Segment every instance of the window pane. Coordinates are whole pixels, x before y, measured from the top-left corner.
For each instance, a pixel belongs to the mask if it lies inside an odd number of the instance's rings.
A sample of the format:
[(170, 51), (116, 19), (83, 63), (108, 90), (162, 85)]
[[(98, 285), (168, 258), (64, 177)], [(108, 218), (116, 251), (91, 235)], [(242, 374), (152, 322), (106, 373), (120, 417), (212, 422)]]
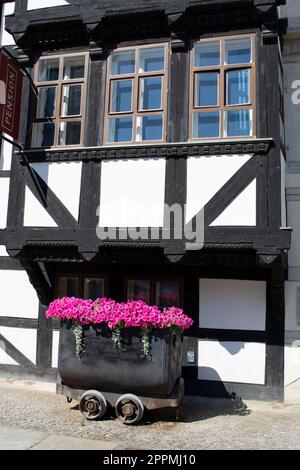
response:
[[(162, 140), (163, 134), (163, 119), (162, 115), (152, 115), (150, 116), (143, 116), (142, 118), (138, 118), (137, 135), (138, 133), (137, 140), (147, 141), (151, 141)], [(142, 137), (140, 140), (140, 136)]]
[(162, 77), (153, 77), (151, 78), (142, 78), (140, 81), (140, 110), (147, 110), (162, 109)]
[(47, 60), (42, 60), (39, 62), (38, 69), (38, 81), (51, 81), (58, 80), (59, 74), (59, 59), (45, 59)]
[(241, 39), (231, 40), (225, 41), (225, 58), (226, 64), (232, 64), (251, 63), (251, 38), (247, 38), (245, 39)]
[(76, 79), (80, 78), (84, 78), (85, 64), (85, 57), (83, 56), (76, 56), (72, 57), (68, 57), (64, 58), (64, 62), (63, 77), (64, 80)]
[(220, 133), (220, 112), (211, 112), (203, 113), (193, 113), (193, 138), (200, 138), (219, 137)]
[(81, 125), (81, 121), (70, 121), (68, 122), (62, 122), (60, 123), (59, 134), (59, 145), (76, 145), (80, 144)]
[(55, 109), (56, 91), (56, 87), (46, 87), (44, 88), (39, 88), (38, 93), (37, 114), (37, 118), (43, 118), (54, 117), (55, 115)]
[(79, 284), (79, 280), (76, 276), (75, 278), (69, 277), (60, 277), (59, 279), (58, 286), (58, 290), (57, 294), (58, 298), (61, 298), (66, 296), (69, 297), (78, 297), (79, 291), (78, 293)]
[(119, 81), (111, 81), (111, 112), (127, 112), (132, 110), (132, 80), (125, 80)]
[(54, 123), (36, 123), (38, 124), (34, 124), (33, 133), (33, 146), (36, 147), (50, 147), (54, 145), (54, 139), (55, 127)]
[(111, 75), (130, 74), (135, 72), (135, 52), (136, 51), (132, 50), (131, 51), (127, 51), (117, 52), (112, 53), (111, 60), (110, 73)]
[(148, 280), (129, 280), (127, 286), (127, 296), (128, 300), (141, 300), (147, 303), (148, 305), (150, 302), (150, 281)]
[(109, 143), (118, 142), (128, 142), (132, 141), (132, 134), (133, 122), (132, 117), (127, 117), (125, 118), (109, 118), (108, 122), (107, 139)]
[(81, 85), (64, 85), (62, 92), (62, 116), (67, 116), (80, 115), (81, 111)]
[(249, 81), (250, 74), (249, 70), (238, 70), (236, 71), (231, 71), (227, 73), (227, 104), (229, 105), (244, 104), (249, 103), (250, 99), (249, 87), (250, 79)]
[(218, 105), (218, 78), (219, 74), (214, 72), (210, 73), (197, 73), (195, 76), (196, 81), (195, 86), (195, 106), (214, 106)]
[(199, 43), (195, 45), (195, 67), (206, 67), (211, 66), (220, 65), (220, 44), (219, 40), (214, 42), (209, 42)]
[(179, 306), (179, 281), (158, 281), (156, 284), (156, 303), (158, 306), (165, 307)]
[(98, 298), (100, 298), (104, 296), (104, 279), (94, 278), (85, 278), (84, 283), (84, 298), (86, 299), (90, 299), (94, 300)]
[(140, 49), (140, 59), (139, 72), (146, 72), (159, 71), (164, 70), (165, 65), (164, 62), (164, 47), (156, 47), (158, 48)]
[(228, 111), (225, 116), (227, 123), (227, 136), (247, 136), (251, 135), (252, 131), (252, 111), (247, 109), (248, 110), (242, 110)]

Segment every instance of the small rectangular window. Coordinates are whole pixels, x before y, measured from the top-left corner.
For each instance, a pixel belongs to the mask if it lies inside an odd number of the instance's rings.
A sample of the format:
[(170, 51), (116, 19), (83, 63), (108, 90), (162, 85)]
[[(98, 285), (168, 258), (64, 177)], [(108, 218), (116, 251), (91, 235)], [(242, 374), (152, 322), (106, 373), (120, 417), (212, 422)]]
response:
[(171, 307), (173, 306), (178, 307), (180, 303), (180, 285), (179, 281), (173, 281), (168, 280), (164, 281), (160, 281), (156, 282), (156, 305), (164, 307)]
[(166, 112), (167, 74), (166, 66), (167, 60), (167, 46), (163, 45), (139, 46), (134, 48), (120, 49), (112, 52), (108, 60), (105, 131), (104, 136), (104, 142), (109, 145), (117, 143), (162, 142), (166, 139), (166, 122), (165, 118)]
[(105, 293), (105, 280), (100, 278), (85, 278), (84, 281), (84, 298), (86, 299), (90, 299), (95, 300), (98, 298), (104, 297)]
[(35, 74), (35, 79), (38, 90), (38, 97), (35, 121), (33, 125), (32, 142), (32, 147), (82, 146), (83, 134), (83, 125), (85, 114), (85, 100), (87, 69), (87, 54), (73, 54), (63, 56), (47, 58), (42, 57), (37, 64)]
[(128, 280), (127, 287), (127, 299), (130, 300), (141, 300), (148, 304), (150, 303), (150, 281), (148, 280)]
[(57, 296), (58, 298), (67, 297), (78, 297), (79, 295), (79, 278), (77, 277), (67, 277), (61, 276), (63, 277), (59, 277), (58, 284), (58, 289)]
[(254, 34), (234, 37), (224, 37), (216, 39), (203, 39), (195, 43), (192, 51), (191, 70), (190, 124), (190, 139), (208, 139), (250, 137), (255, 136), (255, 69)]

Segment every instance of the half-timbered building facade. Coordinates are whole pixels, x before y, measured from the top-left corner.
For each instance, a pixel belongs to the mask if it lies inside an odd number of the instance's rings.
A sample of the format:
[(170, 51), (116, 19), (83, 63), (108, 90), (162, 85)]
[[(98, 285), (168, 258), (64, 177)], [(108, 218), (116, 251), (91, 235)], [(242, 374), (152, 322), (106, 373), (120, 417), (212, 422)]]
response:
[(54, 1), (16, 0), (13, 14), (6, 17), (6, 29), (16, 42), (9, 50), (30, 73), (35, 86), (24, 80), (19, 141), (25, 150), (3, 155), (0, 176), (0, 193), (5, 201), (0, 208), (0, 275), (1, 297), (0, 310), (1, 372), (46, 378), (56, 376), (58, 324), (44, 318), (44, 312), (51, 299), (65, 295), (92, 297), (107, 296), (120, 300), (139, 298), (160, 305), (180, 305), (195, 321), (186, 338), (183, 362), (187, 394), (225, 397), (234, 393), (245, 398), (282, 400), (284, 391), (284, 290), (290, 234), (285, 221), (284, 173), (285, 167), (281, 40), (286, 24), (277, 14), (282, 0), (160, 0), (94, 1), (86, 0)]

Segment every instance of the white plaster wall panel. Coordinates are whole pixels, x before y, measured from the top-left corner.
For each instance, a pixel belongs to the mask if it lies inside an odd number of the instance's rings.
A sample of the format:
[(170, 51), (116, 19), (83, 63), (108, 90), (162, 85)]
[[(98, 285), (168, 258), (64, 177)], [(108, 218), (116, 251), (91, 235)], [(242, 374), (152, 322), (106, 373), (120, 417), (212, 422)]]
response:
[(0, 256), (4, 256), (8, 257), (8, 252), (7, 254), (6, 246), (4, 245), (0, 245)]
[(59, 338), (60, 334), (59, 331), (54, 331), (53, 334), (52, 353), (52, 366), (53, 368), (57, 368), (58, 366), (58, 360), (59, 342)]
[(33, 329), (14, 328), (6, 327), (0, 327), (0, 333), (11, 343), (25, 356), (32, 362), (36, 365), (36, 349), (37, 331)]
[(222, 342), (207, 340), (199, 340), (198, 345), (198, 379), (202, 380), (243, 383), (264, 385), (265, 381), (265, 367), (266, 345), (262, 343), (226, 342)]
[(7, 218), (8, 201), (9, 191), (9, 187), (10, 179), (8, 178), (0, 178), (0, 229), (6, 228)]
[[(6, 171), (11, 169), (12, 149), (12, 145), (6, 141), (2, 140), (1, 150), (0, 159), (0, 170), (4, 170)], [(10, 138), (9, 136), (6, 137)]]
[(296, 55), (285, 55), (283, 66), (284, 78), (284, 94), (285, 116), (285, 129), (287, 161), (300, 161), (300, 154), (299, 150), (300, 146), (300, 121), (299, 116), (300, 108), (300, 104), (294, 104), (292, 101), (293, 94), (297, 91), (293, 87), (293, 83), (299, 80), (299, 71), (300, 55), (294, 54)]
[(256, 226), (256, 179), (252, 183), (247, 186), (217, 218), (209, 225), (214, 226)]
[(299, 381), (298, 385), (299, 389), (298, 391), (300, 396), (300, 340), (294, 345), (285, 346), (284, 353), (284, 361), (285, 365), (284, 376), (284, 383), (285, 387), (289, 387), (293, 385)]
[(63, 0), (28, 0), (27, 10), (34, 10), (44, 8), (59, 6), (63, 5), (67, 5), (69, 4), (67, 1)]
[(300, 331), (300, 314), (297, 312), (300, 311), (300, 305), (297, 305), (298, 301), (300, 304), (300, 296), (297, 291), (300, 290), (300, 281), (296, 282), (297, 281), (286, 281), (285, 284), (285, 330), (290, 331)]
[(35, 290), (29, 280), (26, 271), (0, 270), (1, 299), (0, 306), (0, 316), (2, 316), (32, 318), (37, 318), (38, 316), (39, 301)]
[(16, 2), (11, 2), (13, 3), (6, 3), (4, 6), (4, 13), (2, 21), (3, 21), (2, 36), (2, 38), (0, 38), (0, 44), (2, 44), (2, 46), (15, 44), (15, 42), (12, 35), (7, 32), (4, 28), (5, 16), (10, 15), (14, 13), (15, 3)]
[(287, 173), (286, 176), (286, 188), (299, 188), (300, 186), (300, 173)]
[(186, 218), (186, 223), (193, 218), (205, 205), (222, 187), (253, 155), (223, 155), (221, 156), (212, 156), (190, 157), (187, 162), (187, 195)]
[(66, 207), (76, 220), (78, 220), (79, 213), (80, 193), (81, 182), (82, 162), (63, 162), (61, 163), (41, 163), (31, 164), (32, 167), (47, 184), (51, 190)]
[(24, 226), (49, 227), (58, 227), (54, 220), (50, 216), (45, 209), (35, 197), (34, 195), (28, 187), (26, 187), (25, 194), (24, 220)]
[(163, 226), (165, 189), (165, 159), (133, 160), (128, 160), (106, 161), (102, 162), (101, 177), (100, 218), (100, 226), (105, 227), (158, 227)]
[(299, 201), (291, 201), (287, 200), (287, 214), (288, 224), (292, 227), (291, 238), (291, 246), (289, 252), (289, 267), (297, 266), (295, 267), (300, 266), (300, 251), (299, 247), (300, 233), (300, 218)]
[(265, 331), (266, 318), (266, 282), (262, 281), (239, 280), (227, 279), (200, 279), (199, 284), (199, 323), (201, 328)]
[(11, 365), (18, 365), (18, 363), (8, 355), (5, 351), (5, 345), (4, 341), (0, 340), (0, 364)]

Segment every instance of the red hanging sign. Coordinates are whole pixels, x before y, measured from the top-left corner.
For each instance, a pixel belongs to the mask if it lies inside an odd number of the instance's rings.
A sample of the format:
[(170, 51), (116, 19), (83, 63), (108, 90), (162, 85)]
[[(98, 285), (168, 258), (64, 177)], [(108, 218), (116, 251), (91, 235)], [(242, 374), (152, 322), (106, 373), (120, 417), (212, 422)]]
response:
[(4, 132), (14, 139), (18, 139), (19, 130), (20, 114), (21, 102), (22, 84), (23, 76), (22, 72), (16, 64), (1, 50), (0, 55), (0, 132)]

